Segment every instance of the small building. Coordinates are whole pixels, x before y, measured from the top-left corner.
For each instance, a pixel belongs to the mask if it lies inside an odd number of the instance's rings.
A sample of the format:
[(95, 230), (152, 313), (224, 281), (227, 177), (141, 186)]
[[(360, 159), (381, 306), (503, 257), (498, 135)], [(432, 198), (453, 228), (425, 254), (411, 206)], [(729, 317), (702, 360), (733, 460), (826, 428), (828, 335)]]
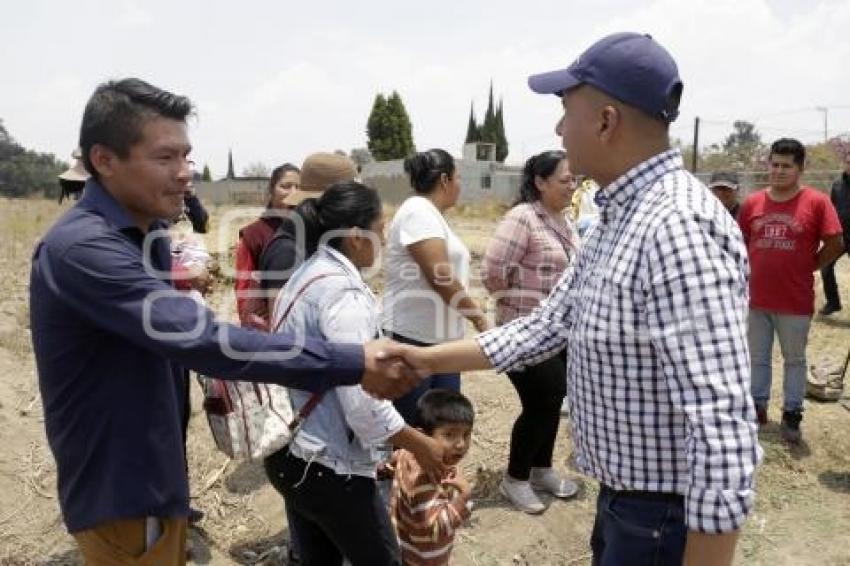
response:
[(261, 177), (249, 176), (236, 177), (233, 164), (232, 151), (228, 153), (228, 170), (225, 178), (215, 181), (202, 182), (197, 180), (194, 185), (199, 198), (206, 204), (219, 205), (230, 205), (234, 204), (264, 206), (268, 199), (267, 192), (269, 177)]
[[(464, 145), (462, 158), (455, 161), (457, 169), (461, 176), (461, 193), (459, 203), (472, 203), (490, 201), (511, 204), (516, 200), (521, 180), (521, 167), (500, 164), (496, 160), (496, 145), (492, 143), (477, 142)], [(413, 193), (407, 176), (404, 171), (402, 159), (368, 163), (362, 168), (361, 175), (364, 182), (378, 191), (383, 201), (389, 204), (398, 204)]]

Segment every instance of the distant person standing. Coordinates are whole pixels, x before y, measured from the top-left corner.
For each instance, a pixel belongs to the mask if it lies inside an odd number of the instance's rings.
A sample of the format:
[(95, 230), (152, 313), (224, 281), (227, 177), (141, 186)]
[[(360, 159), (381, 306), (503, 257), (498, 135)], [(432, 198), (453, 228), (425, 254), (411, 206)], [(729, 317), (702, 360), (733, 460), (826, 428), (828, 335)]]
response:
[(266, 208), (256, 220), (240, 229), (235, 259), (236, 278), (234, 283), (239, 320), (242, 325), (263, 329), (268, 329), (268, 317), (267, 300), (260, 295), (261, 285), (259, 267), (261, 255), (279, 227), (287, 211), (293, 207), (285, 204), (286, 198), (295, 190), (300, 189), (300, 169), (288, 162), (275, 168), (272, 172), (268, 185)]
[(186, 187), (183, 195), (184, 211), (191, 224), (194, 232), (203, 234), (207, 233), (208, 229), (209, 214), (201, 202), (196, 193), (193, 183), (190, 181)]
[(790, 442), (799, 442), (807, 371), (806, 348), (811, 319), (814, 309), (814, 272), (832, 263), (843, 251), (842, 228), (834, 208), (827, 197), (816, 189), (799, 184), (805, 161), (805, 147), (796, 139), (782, 138), (772, 144), (769, 156), (769, 176), (770, 186), (749, 196), (742, 205), (738, 219), (747, 247), (751, 266), (748, 336), (752, 368), (751, 389), (759, 424), (767, 424), (771, 382), (771, 358), (774, 335), (778, 336), (784, 361), (784, 398), (781, 431), (783, 438)]
[(59, 175), (58, 179), (60, 187), (59, 203), (61, 204), (65, 198), (77, 200), (81, 197), (85, 184), (90, 175), (86, 170), (81, 158), (82, 156), (80, 149), (78, 148), (71, 153), (74, 160), (74, 165)]
[[(564, 214), (576, 187), (576, 180), (571, 171), (564, 151), (547, 151), (530, 158), (524, 165), (519, 200), (498, 225), (486, 251), (482, 265), (482, 283), (497, 301), (497, 323), (501, 325), (532, 312), (549, 294), (564, 271), (578, 253), (578, 234)], [(545, 506), (533, 489), (547, 491), (560, 498), (572, 497), (578, 489), (575, 483), (559, 475), (552, 465), (553, 452), (559, 424), (561, 404), (566, 392), (565, 357), (562, 353), (522, 370), (506, 372), (518, 394), (522, 408), (512, 428), (508, 469), (499, 487), (500, 491), (516, 508), (531, 514), (544, 512)]]
[(740, 209), (739, 196), (739, 178), (737, 173), (732, 171), (717, 171), (711, 175), (708, 187), (711, 191), (721, 202), (733, 217), (737, 218)]
[(333, 153), (318, 152), (308, 156), (301, 165), (300, 186), (292, 188), (282, 200), (280, 206), (294, 209), (292, 213), (282, 220), (260, 254), (258, 264), (261, 277), (261, 287), (265, 293), (270, 311), (279, 290), (285, 285), (289, 278), (316, 250), (313, 243), (319, 240), (308, 232), (309, 226), (303, 220), (299, 206), (308, 199), (318, 199), (329, 186), (336, 183), (354, 180), (357, 175), (355, 164), (346, 156)]
[(591, 179), (586, 177), (583, 178), (579, 177), (580, 181), (577, 178), (577, 185), (572, 197), (569, 212), (569, 216), (576, 228), (580, 239), (584, 241), (592, 228), (595, 226), (599, 218), (599, 207), (595, 201), (595, 197), (600, 187)]
[[(843, 234), (844, 252), (850, 254), (850, 151), (844, 158), (845, 171), (832, 185), (830, 197), (832, 202), (835, 207), (842, 226)], [(837, 259), (825, 266), (821, 271), (824, 292), (826, 303), (818, 313), (827, 316), (841, 310), (842, 306), (834, 271), (834, 267)]]
[[(433, 149), (409, 156), (403, 164), (415, 193), (399, 207), (389, 227), (385, 263), (385, 290), (383, 300), (382, 324), (389, 337), (397, 341), (415, 345), (430, 345), (464, 337), (464, 316), (481, 332), (488, 327), (484, 314), (467, 292), (470, 270), (470, 253), (466, 246), (449, 225), (444, 216), (445, 212), (456, 204), (461, 191), (460, 174), (451, 155), (441, 149)], [(396, 401), (396, 407), (407, 423), (416, 423), (417, 400), (429, 389), (443, 388), (460, 391), (460, 377), (458, 373), (429, 375), (412, 391)]]

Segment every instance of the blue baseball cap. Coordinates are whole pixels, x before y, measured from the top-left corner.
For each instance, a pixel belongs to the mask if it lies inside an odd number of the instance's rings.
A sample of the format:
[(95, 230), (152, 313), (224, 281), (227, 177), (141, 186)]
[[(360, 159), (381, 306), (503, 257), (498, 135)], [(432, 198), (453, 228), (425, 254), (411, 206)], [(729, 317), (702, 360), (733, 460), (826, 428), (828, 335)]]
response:
[(542, 94), (554, 94), (561, 96), (567, 91), (583, 84), (590, 85), (623, 102), (639, 109), (653, 117), (668, 123), (678, 118), (678, 109), (683, 87), (676, 63), (669, 53), (649, 35), (629, 32), (621, 32), (604, 37), (589, 48), (567, 68), (530, 76), (528, 80), (529, 87), (535, 92)]

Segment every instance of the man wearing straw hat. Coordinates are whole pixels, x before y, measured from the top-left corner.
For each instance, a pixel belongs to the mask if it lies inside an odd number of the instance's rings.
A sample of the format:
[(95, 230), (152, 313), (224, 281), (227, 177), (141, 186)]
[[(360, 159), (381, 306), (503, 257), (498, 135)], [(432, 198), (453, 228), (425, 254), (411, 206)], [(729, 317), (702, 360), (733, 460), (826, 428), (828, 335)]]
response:
[(86, 181), (90, 176), (81, 160), (81, 150), (78, 148), (72, 152), (72, 156), (74, 163), (71, 167), (58, 176), (61, 191), (59, 197), (59, 204), (66, 198), (70, 199), (72, 197), (76, 200), (80, 199)]

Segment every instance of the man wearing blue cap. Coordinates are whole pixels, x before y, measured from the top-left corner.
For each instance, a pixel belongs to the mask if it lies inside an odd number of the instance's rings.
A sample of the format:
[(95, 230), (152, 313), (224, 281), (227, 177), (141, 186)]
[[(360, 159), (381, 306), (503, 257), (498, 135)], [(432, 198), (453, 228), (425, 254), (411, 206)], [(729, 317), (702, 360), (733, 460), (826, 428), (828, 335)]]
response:
[(559, 95), (566, 112), (556, 126), (575, 173), (589, 176), (601, 186), (596, 198), (600, 208), (599, 221), (572, 267), (567, 270), (546, 301), (533, 313), (468, 340), (421, 349), (393, 345), (386, 353), (403, 356), (421, 372), (442, 372), (495, 367), (498, 371), (521, 370), (567, 347), (568, 395), (578, 469), (601, 482), (591, 543), (594, 566), (659, 564), (730, 565), (739, 531), (754, 503), (754, 473), (761, 456), (749, 386), (749, 362), (746, 337), (748, 269), (746, 248), (732, 218), (709, 190), (684, 168), (680, 152), (669, 147), (668, 125), (677, 117), (682, 85), (674, 59), (650, 36), (622, 32), (599, 40), (567, 68), (530, 77), (529, 84), (534, 92)]

